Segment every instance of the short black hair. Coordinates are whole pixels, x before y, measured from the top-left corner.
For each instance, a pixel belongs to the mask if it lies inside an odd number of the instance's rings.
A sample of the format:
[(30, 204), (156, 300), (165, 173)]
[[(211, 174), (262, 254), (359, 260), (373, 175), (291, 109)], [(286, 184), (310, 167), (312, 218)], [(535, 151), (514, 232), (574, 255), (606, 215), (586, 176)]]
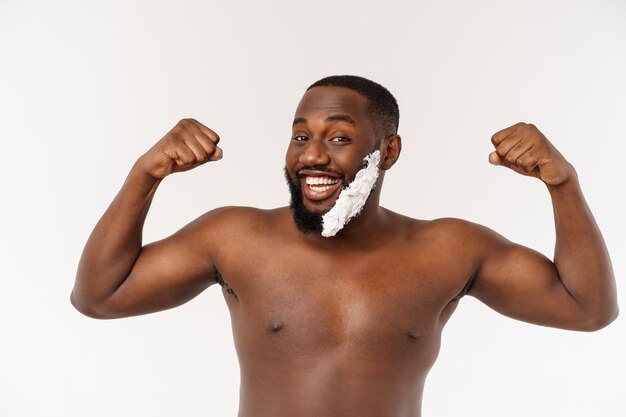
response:
[(307, 89), (307, 91), (315, 87), (324, 86), (333, 86), (349, 88), (355, 91), (368, 99), (368, 113), (373, 123), (375, 133), (378, 137), (377, 142), (385, 138), (390, 135), (397, 133), (399, 124), (399, 110), (397, 102), (395, 98), (386, 88), (379, 84), (363, 77), (351, 75), (336, 75), (323, 78), (310, 85)]

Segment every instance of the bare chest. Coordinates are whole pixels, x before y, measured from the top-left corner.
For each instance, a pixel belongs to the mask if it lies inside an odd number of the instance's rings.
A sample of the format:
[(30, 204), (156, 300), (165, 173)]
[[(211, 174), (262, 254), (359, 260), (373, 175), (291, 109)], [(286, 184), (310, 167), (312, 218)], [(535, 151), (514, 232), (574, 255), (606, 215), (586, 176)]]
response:
[(451, 312), (450, 302), (462, 287), (464, 269), (447, 258), (445, 253), (438, 254), (439, 259), (433, 259), (432, 254), (423, 254), (422, 258), (409, 251), (385, 250), (361, 256), (351, 254), (332, 256), (284, 248), (270, 253), (249, 254), (242, 263), (228, 262), (228, 267), (223, 268), (224, 294), (231, 313), (235, 341), (240, 359), (251, 358), (270, 361), (322, 357), (330, 354), (345, 355), (371, 361), (404, 363), (408, 360), (431, 361), (438, 351), (441, 329)]

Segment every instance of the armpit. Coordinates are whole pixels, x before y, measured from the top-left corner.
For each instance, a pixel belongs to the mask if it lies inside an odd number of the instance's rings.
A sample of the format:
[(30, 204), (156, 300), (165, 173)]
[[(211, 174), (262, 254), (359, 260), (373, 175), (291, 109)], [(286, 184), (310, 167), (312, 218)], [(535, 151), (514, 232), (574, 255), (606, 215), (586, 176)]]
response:
[(468, 280), (463, 288), (460, 293), (451, 300), (451, 302), (459, 301), (462, 297), (469, 293), (474, 282), (475, 275), (472, 275)]
[(237, 295), (231, 287), (224, 281), (222, 276), (218, 269), (216, 267), (215, 272), (215, 276), (214, 278), (218, 284), (222, 287), (222, 289), (233, 296), (234, 296), (236, 300), (238, 297)]

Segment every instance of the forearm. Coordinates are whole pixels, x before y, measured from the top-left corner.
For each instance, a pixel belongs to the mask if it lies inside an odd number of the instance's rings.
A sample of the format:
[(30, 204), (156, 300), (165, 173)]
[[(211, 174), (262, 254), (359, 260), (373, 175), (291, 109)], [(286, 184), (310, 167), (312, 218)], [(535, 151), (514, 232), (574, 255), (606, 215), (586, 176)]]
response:
[(127, 277), (142, 249), (142, 230), (153, 197), (160, 182), (140, 168), (138, 160), (131, 170), (121, 189), (93, 230), (84, 248), (79, 264), (74, 288), (72, 292), (71, 299), (75, 307), (86, 314), (98, 309), (115, 291)]
[(553, 205), (556, 231), (556, 242), (554, 260), (560, 278), (566, 288), (588, 315), (591, 321), (598, 327), (602, 327), (610, 322), (617, 316), (618, 310), (614, 275), (608, 251), (601, 233), (583, 196), (577, 176), (572, 167), (573, 176), (566, 182), (556, 186), (548, 186)]

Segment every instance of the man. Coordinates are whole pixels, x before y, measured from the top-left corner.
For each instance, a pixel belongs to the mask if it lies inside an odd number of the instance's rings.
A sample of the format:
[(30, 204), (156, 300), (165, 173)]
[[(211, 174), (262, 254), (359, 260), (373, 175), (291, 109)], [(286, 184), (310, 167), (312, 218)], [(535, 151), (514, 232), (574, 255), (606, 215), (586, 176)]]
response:
[(598, 330), (613, 321), (618, 314), (614, 277), (606, 247), (580, 190), (575, 170), (534, 125), (521, 123), (497, 132), (492, 138), (495, 149), (489, 156), (491, 163), (503, 165), (523, 175), (534, 176), (546, 184), (554, 206), (557, 239), (554, 263), (533, 250), (512, 243), (485, 227), (457, 219), (417, 220), (397, 214), (378, 205), (385, 172), (400, 158), (401, 138), (397, 133), (399, 113), (395, 99), (384, 87), (357, 76), (332, 76), (316, 82), (305, 93), (296, 110), (292, 138), (287, 151), (285, 172), (291, 193), (291, 206), (271, 210), (231, 207), (210, 211), (168, 238), (142, 247), (141, 230), (153, 196), (162, 179), (173, 173), (191, 169), (222, 157), (218, 134), (194, 120), (182, 120), (135, 163), (123, 187), (93, 231), (84, 250), (71, 299), (78, 311), (95, 318), (115, 318), (148, 313), (181, 305), (214, 283), (221, 285), (231, 315), (235, 344), (241, 368), (240, 416), (376, 416), (419, 417), (425, 377), (437, 357), (442, 330), (463, 295), (470, 294), (505, 315), (536, 324), (585, 331)]

